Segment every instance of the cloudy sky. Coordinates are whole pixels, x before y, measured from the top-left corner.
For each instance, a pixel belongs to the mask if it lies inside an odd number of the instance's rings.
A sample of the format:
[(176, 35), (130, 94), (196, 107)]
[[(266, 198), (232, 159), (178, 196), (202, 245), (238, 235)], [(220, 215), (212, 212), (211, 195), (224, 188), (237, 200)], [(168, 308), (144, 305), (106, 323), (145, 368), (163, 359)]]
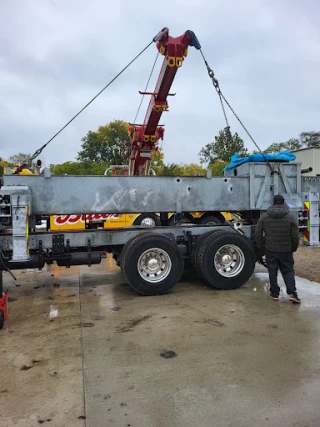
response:
[[(19, 152), (33, 152), (50, 138), (143, 48), (147, 45), (161, 28), (168, 27), (172, 36), (179, 36), (189, 29), (194, 31), (225, 95), (262, 148), (274, 142), (281, 142), (297, 136), (301, 131), (320, 130), (319, 116), (320, 110), (320, 1), (314, 0), (196, 0), (175, 0), (148, 1), (140, 0), (1, 0), (0, 29), (0, 156), (4, 158)], [(166, 131), (163, 146), (166, 162), (199, 162), (198, 153), (203, 146), (211, 141), (225, 125), (219, 101), (208, 76), (199, 52), (191, 48), (188, 56), (176, 77), (172, 89), (178, 95), (169, 98), (170, 112), (163, 115)], [(87, 132), (116, 119), (133, 121), (140, 99), (138, 91), (144, 88), (157, 52), (154, 43), (129, 69), (45, 149), (42, 158), (46, 164), (74, 160), (81, 147), (81, 139)], [(239, 132), (249, 150), (254, 147), (230, 113), (231, 130)], [(148, 100), (145, 99), (138, 121), (143, 120)], [(158, 73), (162, 61), (161, 57), (156, 67)], [(155, 85), (156, 73), (150, 89)]]

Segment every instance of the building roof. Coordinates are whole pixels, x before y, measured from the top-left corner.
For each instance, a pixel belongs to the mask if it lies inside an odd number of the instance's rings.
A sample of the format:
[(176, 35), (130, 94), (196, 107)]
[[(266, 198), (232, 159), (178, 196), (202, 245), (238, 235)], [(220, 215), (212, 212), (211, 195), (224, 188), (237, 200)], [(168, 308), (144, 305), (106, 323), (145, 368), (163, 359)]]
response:
[(308, 147), (302, 148), (295, 150), (290, 151), (294, 153), (296, 152), (303, 151), (307, 150), (318, 149), (320, 150), (320, 146), (316, 146), (318, 147)]

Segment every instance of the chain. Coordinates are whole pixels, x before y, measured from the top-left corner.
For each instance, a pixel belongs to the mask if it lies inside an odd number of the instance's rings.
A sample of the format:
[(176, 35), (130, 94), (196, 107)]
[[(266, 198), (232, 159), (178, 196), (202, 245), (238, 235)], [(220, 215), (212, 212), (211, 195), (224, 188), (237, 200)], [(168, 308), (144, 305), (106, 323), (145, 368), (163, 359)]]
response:
[(230, 104), (226, 99), (222, 93), (220, 89), (219, 92), (219, 93), (234, 115), (245, 131), (252, 141), (260, 153), (263, 154), (260, 148), (248, 130), (243, 123), (239, 117), (233, 109)]
[(228, 128), (230, 128), (228, 121), (222, 98), (222, 94), (220, 89), (218, 80), (215, 78), (213, 70), (210, 68), (207, 62), (201, 49), (200, 48), (200, 52), (206, 65), (209, 77), (211, 78), (213, 85), (215, 89), (216, 90), (220, 100), (222, 109), (225, 119), (227, 127)]
[(258, 150), (264, 157), (272, 173), (273, 173), (273, 170), (271, 165), (269, 161), (256, 142), (250, 133), (241, 120), (232, 107), (223, 94), (220, 88), (218, 80), (215, 78), (213, 70), (210, 67), (204, 56), (203, 52), (200, 50), (203, 59), (207, 68), (208, 74), (212, 81), (213, 85), (219, 96), (223, 112), (226, 122), (228, 130), (230, 133), (230, 128), (225, 110), (223, 103), (223, 100), (230, 109), (235, 117), (238, 121)]
[(219, 90), (218, 92), (217, 90), (219, 97), (222, 109), (225, 119), (227, 127), (227, 128), (231, 129), (230, 128), (227, 117), (224, 106), (222, 98), (222, 95)]
[(254, 144), (261, 154), (262, 152), (260, 148), (241, 120), (223, 94), (220, 88), (218, 80), (215, 78), (213, 70), (210, 67), (204, 56), (203, 52), (201, 51), (200, 51), (206, 65), (209, 77), (211, 78), (213, 85), (217, 92), (221, 102), (222, 108), (227, 125), (228, 129), (230, 127), (228, 123), (228, 122), (223, 102), (224, 101), (230, 109), (243, 128)]

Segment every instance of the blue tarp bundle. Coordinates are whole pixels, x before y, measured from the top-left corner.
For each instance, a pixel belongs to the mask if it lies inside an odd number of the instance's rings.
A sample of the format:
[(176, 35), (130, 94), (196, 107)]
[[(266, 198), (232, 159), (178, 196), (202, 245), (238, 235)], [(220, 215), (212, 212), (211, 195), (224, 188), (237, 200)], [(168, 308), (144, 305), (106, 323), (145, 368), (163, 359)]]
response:
[(240, 158), (238, 153), (234, 154), (231, 158), (231, 163), (222, 170), (226, 170), (234, 168), (244, 163), (255, 162), (267, 162), (265, 161), (273, 162), (277, 161), (284, 162), (288, 162), (293, 161), (297, 158), (295, 154), (288, 152), (284, 151), (279, 153), (273, 154), (253, 154), (248, 157)]

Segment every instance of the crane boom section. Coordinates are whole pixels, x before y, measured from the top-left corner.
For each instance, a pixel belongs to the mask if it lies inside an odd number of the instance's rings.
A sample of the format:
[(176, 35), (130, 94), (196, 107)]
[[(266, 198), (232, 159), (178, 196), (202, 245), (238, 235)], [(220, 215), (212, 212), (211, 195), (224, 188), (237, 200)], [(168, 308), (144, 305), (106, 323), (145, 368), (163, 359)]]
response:
[(193, 46), (200, 50), (201, 46), (193, 32), (187, 31), (180, 37), (174, 38), (169, 35), (169, 30), (165, 29), (162, 36), (157, 42), (157, 47), (159, 51), (164, 57), (164, 59), (154, 92), (139, 92), (143, 95), (150, 95), (151, 97), (144, 121), (142, 125), (130, 124), (129, 128), (131, 151), (129, 162), (129, 175), (148, 175), (150, 170), (152, 156), (152, 152), (158, 149), (157, 145), (159, 140), (164, 138), (164, 129), (163, 125), (158, 125), (163, 112), (168, 111), (168, 107), (167, 96), (175, 96), (169, 93), (174, 79), (178, 69), (182, 66), (184, 59), (187, 55), (189, 46)]

